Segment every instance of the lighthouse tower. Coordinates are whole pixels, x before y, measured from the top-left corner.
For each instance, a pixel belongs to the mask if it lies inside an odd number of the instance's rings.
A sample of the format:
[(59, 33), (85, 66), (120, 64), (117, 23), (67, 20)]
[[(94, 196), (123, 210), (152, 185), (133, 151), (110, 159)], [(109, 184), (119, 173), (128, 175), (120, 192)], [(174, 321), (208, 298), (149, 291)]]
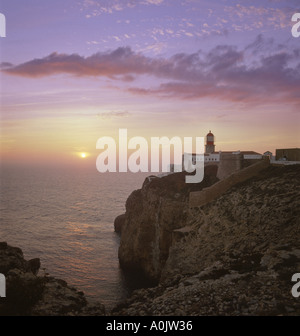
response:
[(211, 132), (210, 130), (206, 137), (206, 140), (205, 153), (207, 153), (207, 154), (215, 152), (214, 136)]

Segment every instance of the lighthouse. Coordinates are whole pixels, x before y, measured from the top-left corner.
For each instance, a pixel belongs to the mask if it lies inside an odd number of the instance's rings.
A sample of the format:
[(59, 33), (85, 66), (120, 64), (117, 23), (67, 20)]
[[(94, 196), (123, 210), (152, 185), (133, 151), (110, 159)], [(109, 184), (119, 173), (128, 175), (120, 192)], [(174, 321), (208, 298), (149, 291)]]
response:
[(214, 136), (211, 132), (210, 130), (209, 132), (206, 136), (206, 141), (205, 152), (206, 154), (210, 154), (214, 152), (215, 152)]

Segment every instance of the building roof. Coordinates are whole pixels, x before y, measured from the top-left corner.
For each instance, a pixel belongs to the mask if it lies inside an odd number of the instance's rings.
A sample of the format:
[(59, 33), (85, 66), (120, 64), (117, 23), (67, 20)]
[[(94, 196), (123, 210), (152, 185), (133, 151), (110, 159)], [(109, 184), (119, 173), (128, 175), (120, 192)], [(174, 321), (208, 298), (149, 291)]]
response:
[[(204, 153), (205, 156), (209, 156), (211, 154), (229, 153), (228, 154), (234, 153), (239, 151), (214, 151), (216, 152), (208, 153)], [(240, 151), (240, 154), (247, 155), (262, 155), (262, 154), (252, 151)], [(187, 154), (193, 155), (197, 155), (197, 153), (189, 153)]]
[(254, 151), (241, 151), (241, 154), (246, 155), (263, 155)]
[(262, 155), (262, 154), (252, 151), (216, 151), (210, 154), (228, 153), (235, 153), (239, 152), (240, 154), (247, 155)]
[(275, 149), (278, 150), (300, 150), (300, 148), (282, 148), (280, 149)]

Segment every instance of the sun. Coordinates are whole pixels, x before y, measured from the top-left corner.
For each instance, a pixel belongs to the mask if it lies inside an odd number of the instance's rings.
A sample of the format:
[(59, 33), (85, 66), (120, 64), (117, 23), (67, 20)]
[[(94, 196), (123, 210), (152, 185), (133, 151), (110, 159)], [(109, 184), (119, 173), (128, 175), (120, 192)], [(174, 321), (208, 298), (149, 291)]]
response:
[(87, 159), (89, 158), (91, 154), (88, 152), (83, 152), (77, 151), (79, 152), (74, 152), (74, 153), (77, 157), (78, 158), (82, 160)]

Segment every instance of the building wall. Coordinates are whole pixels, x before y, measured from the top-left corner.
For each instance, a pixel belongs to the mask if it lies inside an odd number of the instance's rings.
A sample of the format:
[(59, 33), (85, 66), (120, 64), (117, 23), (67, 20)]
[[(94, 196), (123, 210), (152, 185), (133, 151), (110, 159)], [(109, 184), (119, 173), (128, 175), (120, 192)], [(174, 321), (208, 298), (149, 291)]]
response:
[(285, 156), (287, 161), (300, 161), (300, 148), (292, 148), (290, 149), (276, 149), (276, 160), (279, 160), (284, 158)]
[[(258, 162), (263, 159), (263, 155), (256, 155), (252, 154), (246, 155), (239, 151), (233, 152), (228, 153), (224, 152), (205, 154), (204, 157), (204, 161), (205, 165), (219, 165), (218, 178), (222, 179), (224, 178), (233, 172), (242, 169)], [(194, 165), (198, 162), (203, 160), (203, 155), (188, 154), (186, 153), (190, 168), (192, 164)], [(183, 169), (184, 171), (184, 155), (183, 158)]]
[(260, 161), (244, 169), (237, 171), (226, 178), (214, 184), (210, 187), (206, 188), (201, 191), (194, 192), (190, 192), (189, 199), (189, 207), (199, 207), (204, 205), (212, 201), (223, 194), (232, 187), (238, 183), (243, 182), (249, 179), (254, 176), (263, 169), (267, 168), (271, 164), (267, 158)]
[(215, 145), (210, 144), (206, 144), (205, 147), (205, 153), (213, 153), (215, 150)]
[(252, 155), (254, 154), (249, 155), (245, 154), (247, 155), (243, 155), (244, 160), (245, 159), (254, 160), (258, 160), (262, 159), (262, 155)]
[(242, 167), (242, 161), (243, 159), (242, 154), (222, 153), (220, 155), (220, 160), (218, 169), (217, 176), (220, 180), (225, 178), (234, 172), (240, 170)]
[(216, 154), (210, 154), (205, 156), (205, 162), (215, 162), (213, 163), (219, 162), (220, 158), (220, 154), (218, 153)]

